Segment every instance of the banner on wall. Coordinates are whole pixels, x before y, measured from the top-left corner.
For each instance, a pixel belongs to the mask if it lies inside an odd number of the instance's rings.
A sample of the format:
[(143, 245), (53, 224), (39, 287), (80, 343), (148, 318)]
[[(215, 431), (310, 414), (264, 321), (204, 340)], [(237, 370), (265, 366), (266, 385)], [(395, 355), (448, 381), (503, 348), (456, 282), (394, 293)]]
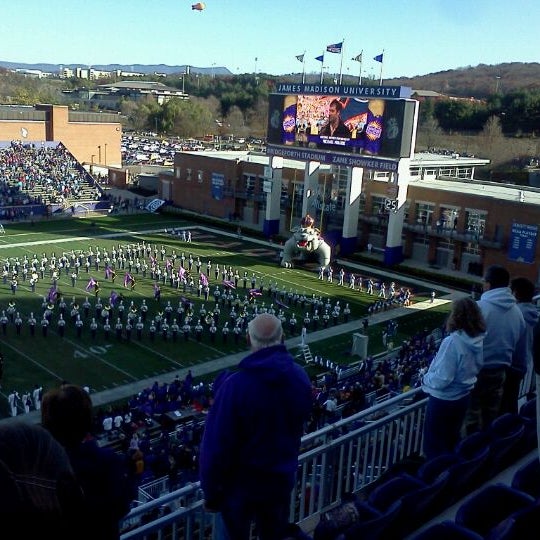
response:
[(165, 202), (164, 200), (155, 198), (146, 205), (146, 210), (153, 213), (157, 211)]
[(510, 244), (508, 254), (508, 259), (516, 262), (533, 263), (535, 262), (535, 258), (538, 232), (538, 226), (513, 222), (511, 230)]
[(223, 187), (225, 182), (224, 175), (219, 173), (212, 173), (211, 180), (212, 199), (219, 200), (223, 199)]

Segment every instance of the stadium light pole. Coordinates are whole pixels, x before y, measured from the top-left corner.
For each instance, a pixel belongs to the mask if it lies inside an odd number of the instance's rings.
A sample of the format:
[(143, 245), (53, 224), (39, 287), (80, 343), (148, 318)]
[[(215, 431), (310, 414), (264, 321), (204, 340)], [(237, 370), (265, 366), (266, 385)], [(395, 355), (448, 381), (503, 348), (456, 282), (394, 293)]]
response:
[(98, 162), (99, 164), (103, 163), (101, 161), (101, 145), (98, 145)]
[(104, 162), (106, 166), (107, 164), (107, 143), (105, 143), (104, 146)]

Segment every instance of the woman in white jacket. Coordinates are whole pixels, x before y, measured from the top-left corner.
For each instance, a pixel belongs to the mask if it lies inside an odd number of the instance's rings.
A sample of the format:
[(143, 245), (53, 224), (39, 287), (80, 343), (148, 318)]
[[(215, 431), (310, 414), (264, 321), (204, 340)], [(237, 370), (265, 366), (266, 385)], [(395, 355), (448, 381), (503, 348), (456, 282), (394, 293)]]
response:
[(442, 340), (438, 351), (422, 381), (422, 388), (429, 396), (424, 427), (424, 436), (423, 451), (427, 460), (443, 453), (452, 452), (460, 438), (461, 429), (468, 406), (470, 393), (477, 379), (477, 375), (483, 363), (483, 343), (485, 332), (485, 321), (477, 304), (470, 298), (463, 298), (455, 301), (446, 325), (449, 335)]

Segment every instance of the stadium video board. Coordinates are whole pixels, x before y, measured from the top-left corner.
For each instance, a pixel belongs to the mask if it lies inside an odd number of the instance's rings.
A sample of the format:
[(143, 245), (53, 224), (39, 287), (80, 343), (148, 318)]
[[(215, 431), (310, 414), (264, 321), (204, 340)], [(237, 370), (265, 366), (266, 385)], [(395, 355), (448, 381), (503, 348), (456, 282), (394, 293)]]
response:
[[(267, 154), (303, 160), (315, 160), (323, 162), (367, 166), (369, 162), (381, 164), (383, 169), (394, 170), (394, 166), (376, 158), (395, 160), (411, 156), (415, 118), (416, 102), (410, 99), (390, 99), (378, 97), (355, 96), (345, 87), (340, 87), (341, 95), (331, 94), (270, 94), (269, 99), (269, 108), (267, 142)], [(346, 159), (335, 157), (335, 153), (342, 154), (349, 154)]]

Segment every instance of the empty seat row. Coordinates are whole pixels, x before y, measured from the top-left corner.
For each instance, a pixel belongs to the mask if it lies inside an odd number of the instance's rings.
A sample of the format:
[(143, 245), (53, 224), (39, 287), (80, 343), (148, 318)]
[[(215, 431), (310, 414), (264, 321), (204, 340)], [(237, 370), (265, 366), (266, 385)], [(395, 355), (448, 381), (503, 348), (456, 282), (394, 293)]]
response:
[[(321, 519), (314, 532), (314, 540), (333, 540), (337, 538), (348, 540), (382, 539), (386, 540), (399, 539), (411, 534), (427, 522), (475, 490), (532, 450), (536, 440), (536, 415), (526, 418), (525, 411), (535, 410), (535, 404), (527, 404), (526, 409), (520, 410), (520, 414), (507, 413), (495, 419), (487, 430), (468, 435), (457, 444), (454, 452), (438, 456), (417, 466), (415, 470), (390, 474), (373, 487), (362, 501), (354, 501), (354, 511), (336, 528), (329, 519)], [(486, 496), (499, 496), (501, 501), (506, 500), (506, 513), (490, 514), (495, 519), (533, 506), (540, 493), (540, 482), (535, 483), (533, 472), (523, 471), (520, 486), (490, 487)], [(478, 509), (469, 510), (474, 503), (469, 507), (464, 507), (455, 523), (437, 524), (441, 535), (437, 540), (443, 540), (444, 531), (448, 532), (448, 538), (474, 538), (475, 533), (485, 537), (489, 527), (469, 526), (473, 517), (482, 515)], [(450, 532), (453, 528), (462, 530), (452, 537)], [(530, 479), (530, 485), (525, 489), (523, 484)], [(540, 466), (537, 474), (540, 480)], [(536, 486), (538, 494), (533, 492)], [(458, 536), (469, 534), (473, 536)]]
[[(411, 540), (443, 540), (447, 539), (494, 540), (535, 540), (539, 537), (540, 515), (540, 500), (532, 495), (516, 488), (514, 480), (510, 486), (502, 483), (487, 485), (479, 490), (461, 504), (457, 509), (454, 520), (445, 520), (431, 526), (411, 537)], [(540, 470), (537, 457), (535, 467)]]

